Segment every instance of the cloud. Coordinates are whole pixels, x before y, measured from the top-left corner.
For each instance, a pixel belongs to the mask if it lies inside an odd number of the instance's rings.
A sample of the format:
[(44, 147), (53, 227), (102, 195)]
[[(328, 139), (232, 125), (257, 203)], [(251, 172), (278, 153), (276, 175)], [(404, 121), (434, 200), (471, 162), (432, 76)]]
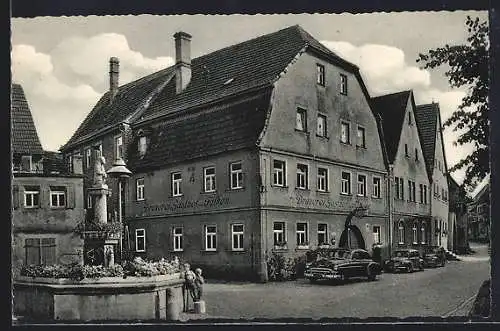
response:
[(340, 56), (360, 67), (360, 69), (366, 82), (367, 87), (373, 95), (380, 95), (408, 89), (422, 88), (426, 88), (430, 86), (430, 73), (417, 67), (408, 65), (405, 60), (405, 55), (403, 51), (397, 48), (385, 45), (371, 44), (367, 44), (360, 46), (356, 46), (350, 43), (343, 41), (320, 41), (327, 47)]
[(29, 103), (41, 142), (44, 148), (48, 150), (56, 150), (68, 140), (102, 95), (109, 87), (109, 57), (116, 56), (120, 61), (120, 85), (124, 84), (172, 65), (175, 61), (170, 57), (161, 57), (149, 58), (139, 52), (131, 50), (126, 38), (122, 35), (113, 33), (104, 33), (87, 38), (79, 37), (73, 37), (63, 40), (48, 53), (39, 52), (33, 46), (22, 44), (13, 45), (11, 55), (13, 81), (22, 85)]

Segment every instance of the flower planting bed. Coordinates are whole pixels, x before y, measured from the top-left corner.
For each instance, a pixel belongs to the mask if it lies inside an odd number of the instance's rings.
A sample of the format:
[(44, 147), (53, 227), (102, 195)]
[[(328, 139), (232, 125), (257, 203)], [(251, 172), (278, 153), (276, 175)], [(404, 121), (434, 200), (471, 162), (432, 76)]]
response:
[[(14, 311), (17, 316), (22, 316), (27, 320), (39, 322), (44, 321), (91, 321), (120, 320), (124, 321), (151, 320), (177, 320), (182, 309), (182, 289), (183, 279), (177, 266), (167, 262), (148, 263), (141, 260), (137, 260), (132, 263), (135, 267), (129, 268), (127, 272), (117, 266), (111, 271), (104, 267), (76, 266), (63, 267), (57, 266), (25, 268), (21, 275), (14, 280)], [(62, 277), (70, 274), (72, 278)], [(107, 274), (118, 274), (112, 277)]]

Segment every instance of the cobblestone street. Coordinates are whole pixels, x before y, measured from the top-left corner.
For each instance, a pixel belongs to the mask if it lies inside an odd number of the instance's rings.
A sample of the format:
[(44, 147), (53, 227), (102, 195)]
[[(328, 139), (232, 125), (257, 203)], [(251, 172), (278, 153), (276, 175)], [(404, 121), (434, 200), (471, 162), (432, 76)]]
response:
[(475, 296), (483, 281), (490, 277), (490, 268), (486, 246), (473, 246), (477, 253), (460, 261), (452, 261), (442, 268), (430, 269), (410, 274), (382, 274), (374, 283), (362, 279), (336, 285), (328, 284), (312, 284), (302, 279), (292, 282), (259, 284), (243, 283), (222, 283), (206, 284), (205, 295), (208, 316), (234, 318), (309, 318), (318, 319), (324, 317), (334, 318), (351, 317), (363, 318), (372, 317), (396, 317), (401, 318), (414, 316), (431, 317), (440, 317), (465, 316), (472, 305)]

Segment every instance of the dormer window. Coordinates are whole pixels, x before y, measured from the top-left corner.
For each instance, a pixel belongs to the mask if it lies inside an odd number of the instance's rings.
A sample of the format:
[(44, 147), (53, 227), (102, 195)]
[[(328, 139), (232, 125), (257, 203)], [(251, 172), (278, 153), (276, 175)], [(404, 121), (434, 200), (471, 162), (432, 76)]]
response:
[(32, 156), (30, 155), (24, 155), (22, 156), (21, 157), (21, 171), (26, 172), (31, 172), (33, 168), (32, 160)]
[(146, 152), (147, 148), (147, 137), (143, 136), (140, 136), (138, 142), (138, 149), (140, 156), (144, 156)]

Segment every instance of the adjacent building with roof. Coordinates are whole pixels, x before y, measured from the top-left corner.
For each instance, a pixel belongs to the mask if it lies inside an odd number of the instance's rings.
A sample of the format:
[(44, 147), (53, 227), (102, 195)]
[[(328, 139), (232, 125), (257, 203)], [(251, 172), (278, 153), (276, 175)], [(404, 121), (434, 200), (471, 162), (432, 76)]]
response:
[(45, 264), (68, 263), (75, 261), (81, 261), (82, 240), (73, 231), (79, 221), (84, 220), (83, 191), (83, 177), (68, 172), (62, 157), (59, 153), (43, 151), (34, 123), (31, 112), (22, 87), (18, 84), (13, 84), (11, 90), (11, 133), (12, 169), (13, 174), (12, 181), (12, 266), (15, 274), (23, 264)]
[[(128, 237), (124, 245), (136, 255), (151, 258), (178, 255), (205, 269), (207, 274), (238, 274), (267, 279), (266, 256), (275, 250), (291, 257), (323, 243), (361, 247), (371, 250), (373, 244), (387, 245), (389, 236), (386, 224), (388, 217), (386, 155), (381, 137), (381, 126), (370, 105), (370, 98), (356, 66), (340, 58), (297, 25), (192, 59), (190, 55), (191, 36), (183, 32), (175, 33), (176, 65), (122, 86), (118, 84), (118, 58), (110, 59), (110, 89), (95, 106), (62, 150), (68, 161), (78, 154), (84, 158), (85, 187), (89, 187), (92, 159), (91, 147), (96, 146), (108, 161), (108, 168), (116, 158), (123, 158), (133, 173), (122, 193)], [(348, 214), (361, 205), (368, 211), (364, 216), (356, 214), (348, 231), (344, 224)], [(118, 208), (115, 192), (109, 201), (111, 213)], [(111, 179), (107, 183), (117, 193), (117, 183)], [(86, 206), (91, 213), (90, 199)]]
[(420, 137), (415, 118), (415, 111), (416, 107), (412, 91), (405, 91), (372, 98), (372, 104), (375, 111), (382, 119), (383, 134), (387, 150), (389, 177), (392, 184), (389, 197), (390, 215), (393, 248), (409, 247), (422, 250), (434, 243), (432, 236), (430, 184)]
[(468, 229), (469, 239), (472, 241), (489, 242), (490, 238), (490, 180), (488, 175), (478, 186), (480, 186), (473, 192), (472, 201), (469, 202), (467, 207), (468, 211)]
[(451, 175), (448, 174), (449, 192), (449, 223), (448, 246), (448, 250), (461, 254), (466, 253), (469, 247), (468, 228), (468, 218), (467, 203), (468, 201), (465, 189), (456, 182)]
[(435, 244), (448, 250), (448, 233), (450, 229), (448, 215), (449, 217), (449, 197), (448, 170), (445, 154), (442, 125), (439, 104), (435, 103), (417, 106), (415, 113), (426, 166), (432, 191), (431, 204), (431, 215), (433, 219), (432, 230), (432, 237)]

